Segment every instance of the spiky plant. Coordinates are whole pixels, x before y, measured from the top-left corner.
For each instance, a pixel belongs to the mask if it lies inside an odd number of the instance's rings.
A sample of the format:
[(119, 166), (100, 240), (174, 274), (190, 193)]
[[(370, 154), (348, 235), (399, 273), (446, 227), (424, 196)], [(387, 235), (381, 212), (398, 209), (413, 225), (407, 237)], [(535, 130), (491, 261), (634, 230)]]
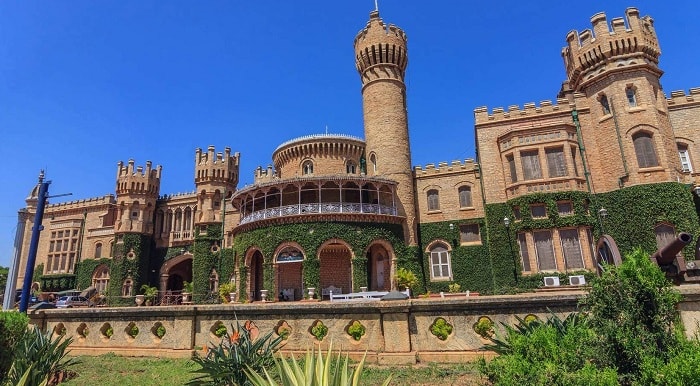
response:
[(44, 383), (51, 385), (57, 384), (66, 374), (71, 366), (79, 363), (75, 358), (65, 358), (69, 352), (67, 349), (73, 338), (64, 338), (62, 334), (53, 339), (52, 332), (44, 333), (36, 326), (25, 334), (23, 338), (16, 347), (15, 358), (7, 377), (10, 385), (19, 384), (22, 378), (27, 374), (26, 385), (38, 385)]

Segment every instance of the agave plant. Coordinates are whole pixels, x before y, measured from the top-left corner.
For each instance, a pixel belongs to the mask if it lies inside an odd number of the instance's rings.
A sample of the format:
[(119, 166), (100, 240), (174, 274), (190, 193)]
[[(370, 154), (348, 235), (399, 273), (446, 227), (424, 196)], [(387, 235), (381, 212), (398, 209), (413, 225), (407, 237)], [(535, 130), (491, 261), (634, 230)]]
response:
[(192, 372), (200, 375), (186, 385), (252, 385), (245, 372), (246, 368), (251, 368), (255, 371), (261, 371), (266, 368), (274, 367), (274, 355), (283, 339), (279, 337), (272, 339), (273, 331), (254, 340), (251, 336), (251, 332), (238, 322), (235, 328), (232, 324), (231, 334), (226, 332), (218, 345), (209, 347), (205, 357), (195, 356), (192, 360), (202, 367)]
[[(295, 358), (291, 355), (291, 361), (286, 360), (282, 354), (275, 361), (275, 366), (283, 386), (311, 385), (320, 386), (355, 386), (360, 384), (360, 378), (365, 360), (366, 353), (354, 369), (350, 368), (348, 355), (338, 353), (334, 366), (331, 366), (333, 353), (332, 344), (328, 347), (328, 352), (324, 355), (320, 347), (317, 352), (308, 351), (303, 361), (303, 368)], [(267, 369), (263, 367), (263, 374), (247, 366), (246, 372), (253, 386), (276, 386), (280, 384), (270, 373)], [(391, 375), (383, 382), (383, 386), (389, 385), (391, 379)]]
[[(44, 334), (37, 326), (28, 331), (16, 347), (15, 358), (7, 377), (9, 384), (16, 385), (16, 384), (39, 385), (44, 383), (50, 385), (57, 384), (66, 374), (70, 367), (80, 362), (73, 358), (66, 358), (68, 353), (67, 349), (73, 338), (65, 339), (61, 334), (54, 339), (51, 332)], [(26, 375), (26, 380), (22, 380)]]

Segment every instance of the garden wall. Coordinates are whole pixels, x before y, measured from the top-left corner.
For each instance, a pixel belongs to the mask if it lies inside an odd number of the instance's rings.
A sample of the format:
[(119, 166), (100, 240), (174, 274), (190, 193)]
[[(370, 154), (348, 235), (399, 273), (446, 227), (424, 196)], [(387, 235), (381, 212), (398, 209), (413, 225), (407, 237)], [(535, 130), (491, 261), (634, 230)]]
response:
[[(355, 357), (359, 357), (367, 352), (368, 361), (383, 364), (408, 364), (418, 362), (465, 362), (490, 353), (482, 350), (482, 345), (489, 342), (475, 331), (475, 326), (482, 320), (480, 327), (489, 327), (486, 317), (499, 329), (501, 322), (511, 325), (517, 322), (516, 318), (547, 318), (549, 310), (562, 315), (576, 311), (578, 300), (586, 293), (582, 291), (555, 291), (506, 296), (485, 296), (433, 298), (395, 301), (341, 302), (284, 302), (181, 306), (98, 308), (47, 310), (30, 313), (32, 323), (55, 333), (63, 333), (74, 338), (71, 348), (73, 354), (96, 355), (111, 352), (121, 355), (187, 357), (195, 350), (204, 351), (204, 347), (221, 339), (214, 334), (222, 323), (231, 333), (231, 324), (237, 320), (257, 334), (287, 335), (281, 350), (288, 352), (304, 352), (318, 343), (325, 347), (330, 343)], [(679, 286), (684, 299), (680, 305), (682, 319), (689, 336), (696, 332), (700, 318), (700, 285)], [(353, 331), (358, 341), (348, 332)]]

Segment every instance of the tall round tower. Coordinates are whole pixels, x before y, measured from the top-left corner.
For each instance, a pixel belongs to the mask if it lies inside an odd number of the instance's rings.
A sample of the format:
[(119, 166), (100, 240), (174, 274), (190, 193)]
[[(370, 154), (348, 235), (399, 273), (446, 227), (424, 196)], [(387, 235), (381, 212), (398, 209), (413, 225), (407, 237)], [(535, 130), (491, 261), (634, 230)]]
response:
[(196, 148), (195, 161), (196, 176), (195, 181), (197, 192), (198, 214), (194, 222), (198, 226), (207, 224), (218, 223), (222, 221), (222, 204), (224, 200), (230, 197), (235, 190), (239, 177), (239, 168), (240, 154), (237, 152), (232, 155), (229, 147), (224, 148), (224, 153), (215, 152), (215, 147), (210, 145), (204, 153), (201, 148)]
[(405, 217), (404, 233), (405, 241), (412, 245), (416, 244), (415, 203), (410, 148), (407, 122), (405, 72), (408, 60), (407, 53), (407, 37), (403, 30), (394, 25), (385, 25), (377, 10), (371, 12), (369, 20), (365, 28), (359, 32), (354, 41), (356, 64), (362, 83), (363, 109), (366, 147), (365, 155), (367, 167), (366, 173), (371, 176), (380, 176), (397, 181), (398, 214)]
[(131, 158), (126, 166), (120, 161), (118, 166), (116, 192), (118, 209), (118, 218), (115, 228), (115, 233), (139, 233), (149, 235), (153, 233), (153, 221), (156, 201), (159, 194), (160, 182), (162, 169), (160, 165), (153, 169), (151, 161), (147, 161), (145, 169), (141, 166), (134, 167), (135, 161)]

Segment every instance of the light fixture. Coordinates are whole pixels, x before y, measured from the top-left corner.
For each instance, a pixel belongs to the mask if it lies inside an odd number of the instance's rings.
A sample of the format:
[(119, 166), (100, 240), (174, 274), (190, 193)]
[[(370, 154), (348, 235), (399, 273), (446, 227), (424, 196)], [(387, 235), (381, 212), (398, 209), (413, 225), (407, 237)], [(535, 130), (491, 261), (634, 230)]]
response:
[(695, 193), (699, 198), (700, 196), (700, 185), (693, 187), (694, 194)]
[(602, 220), (606, 218), (608, 214), (607, 210), (603, 207), (601, 207), (598, 212), (598, 213)]
[(453, 230), (454, 229), (454, 225), (455, 224), (451, 223), (449, 225), (450, 230)]
[(506, 227), (509, 227), (510, 223), (510, 219), (506, 216), (505, 218), (504, 216), (503, 222)]

